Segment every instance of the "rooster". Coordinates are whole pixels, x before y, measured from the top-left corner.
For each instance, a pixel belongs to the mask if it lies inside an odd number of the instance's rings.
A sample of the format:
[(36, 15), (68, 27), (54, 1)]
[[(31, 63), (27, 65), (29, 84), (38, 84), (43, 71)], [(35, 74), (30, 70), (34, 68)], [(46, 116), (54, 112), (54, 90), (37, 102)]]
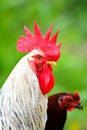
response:
[(46, 124), (45, 130), (63, 130), (65, 122), (66, 122), (67, 116), (67, 111), (71, 111), (77, 108), (80, 109), (82, 109), (83, 108), (80, 103), (80, 94), (79, 96), (78, 92), (73, 93), (75, 94), (65, 92), (61, 92), (63, 93), (60, 93), (53, 95), (48, 98), (48, 111), (47, 109), (48, 118)]
[(15, 67), (2, 87), (0, 91), (0, 130), (44, 130), (46, 121), (47, 119), (47, 105), (48, 99), (46, 94), (51, 91), (54, 85), (54, 77), (52, 73), (52, 66), (55, 65), (60, 56), (60, 44), (56, 44), (56, 43), (57, 38), (59, 30), (51, 39), (50, 37), (52, 30), (52, 26), (49, 28), (45, 36), (42, 36), (40, 29), (36, 22), (34, 24), (34, 34), (31, 33), (29, 29), (25, 26), (24, 25), (24, 30), (26, 34), (26, 36), (22, 36), (18, 39), (17, 44), (17, 48), (19, 52), (30, 52), (21, 59)]

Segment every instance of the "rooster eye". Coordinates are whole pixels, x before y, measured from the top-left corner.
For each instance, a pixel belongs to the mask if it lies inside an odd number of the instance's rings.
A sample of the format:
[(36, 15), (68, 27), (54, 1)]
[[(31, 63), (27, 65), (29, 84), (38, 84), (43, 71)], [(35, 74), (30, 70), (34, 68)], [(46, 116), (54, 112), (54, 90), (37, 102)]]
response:
[(66, 98), (67, 103), (68, 102), (71, 102), (73, 100), (70, 98)]
[(40, 59), (43, 57), (41, 55), (37, 55), (37, 58)]

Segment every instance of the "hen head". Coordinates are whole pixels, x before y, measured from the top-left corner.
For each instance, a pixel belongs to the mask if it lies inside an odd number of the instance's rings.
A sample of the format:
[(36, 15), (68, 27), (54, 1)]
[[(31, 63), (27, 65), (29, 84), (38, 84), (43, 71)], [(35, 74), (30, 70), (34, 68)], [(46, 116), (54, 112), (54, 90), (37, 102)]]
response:
[(40, 85), (40, 88), (43, 94), (46, 94), (47, 93), (53, 88), (54, 84), (54, 78), (52, 74), (52, 65), (55, 65), (57, 60), (59, 59), (60, 55), (60, 44), (56, 45), (56, 42), (59, 30), (50, 40), (50, 36), (52, 31), (52, 26), (49, 28), (45, 36), (42, 36), (41, 32), (37, 24), (35, 22), (34, 24), (34, 34), (32, 34), (28, 28), (24, 26), (24, 30), (26, 34), (26, 36), (21, 36), (17, 42), (17, 47), (18, 51), (23, 52), (30, 52), (29, 55), (29, 57), (28, 62), (32, 70), (33, 70), (37, 77)]
[(79, 96), (78, 92), (73, 93), (75, 94), (69, 93), (65, 93), (61, 94), (60, 98), (58, 98), (58, 103), (61, 109), (66, 109), (67, 111), (71, 111), (75, 109), (75, 108), (82, 109), (83, 109), (82, 105), (80, 103), (80, 94)]

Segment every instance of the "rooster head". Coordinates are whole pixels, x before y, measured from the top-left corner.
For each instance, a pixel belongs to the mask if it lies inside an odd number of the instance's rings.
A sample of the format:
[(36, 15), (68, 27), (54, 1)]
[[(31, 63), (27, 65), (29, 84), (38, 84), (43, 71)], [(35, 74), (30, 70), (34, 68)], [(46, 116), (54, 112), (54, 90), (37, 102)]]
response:
[(58, 98), (58, 103), (61, 109), (66, 109), (67, 111), (71, 111), (75, 109), (75, 108), (82, 109), (83, 109), (82, 105), (80, 103), (80, 96), (78, 92), (73, 93), (75, 94), (69, 93), (65, 93), (61, 94), (60, 98)]
[(59, 31), (55, 33), (53, 37), (51, 39), (50, 37), (52, 30), (52, 26), (49, 28), (45, 36), (42, 36), (42, 34), (38, 26), (35, 21), (34, 26), (34, 34), (31, 33), (29, 29), (25, 26), (24, 25), (24, 30), (26, 34), (26, 36), (22, 36), (18, 39), (17, 44), (17, 48), (19, 52), (29, 52), (30, 56), (28, 60), (28, 62), (30, 66), (36, 75), (37, 75), (40, 86), (40, 88), (43, 94), (46, 94), (53, 88), (54, 84), (54, 78), (52, 72), (52, 65), (56, 65), (56, 61), (59, 59), (60, 55), (60, 48), (61, 44), (56, 44), (56, 42)]

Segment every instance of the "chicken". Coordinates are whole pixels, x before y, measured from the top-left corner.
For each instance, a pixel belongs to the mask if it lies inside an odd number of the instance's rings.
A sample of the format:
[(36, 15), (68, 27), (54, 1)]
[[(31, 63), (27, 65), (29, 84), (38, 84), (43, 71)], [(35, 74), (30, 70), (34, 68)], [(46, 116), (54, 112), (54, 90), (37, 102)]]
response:
[(77, 108), (80, 109), (82, 109), (83, 108), (80, 103), (80, 96), (76, 91), (74, 94), (65, 92), (61, 92), (63, 93), (60, 93), (53, 95), (48, 98), (48, 109), (47, 111), (48, 117), (46, 125), (45, 130), (63, 130), (65, 122), (66, 122), (67, 116), (67, 111), (71, 111)]
[(53, 88), (54, 84), (54, 77), (52, 73), (52, 65), (55, 65), (58, 60), (60, 56), (60, 44), (56, 44), (57, 37), (58, 35), (58, 31), (51, 39), (50, 37), (52, 30), (52, 26), (49, 28), (45, 36), (42, 36), (42, 35), (38, 26), (35, 21), (34, 26), (34, 34), (31, 33), (26, 26), (24, 26), (24, 30), (26, 34), (26, 36), (22, 36), (18, 39), (17, 44), (17, 48), (19, 52), (30, 52), (21, 59), (15, 67), (2, 87), (0, 91), (0, 130), (44, 130), (46, 121), (47, 119), (47, 105), (48, 99), (46, 94)]

